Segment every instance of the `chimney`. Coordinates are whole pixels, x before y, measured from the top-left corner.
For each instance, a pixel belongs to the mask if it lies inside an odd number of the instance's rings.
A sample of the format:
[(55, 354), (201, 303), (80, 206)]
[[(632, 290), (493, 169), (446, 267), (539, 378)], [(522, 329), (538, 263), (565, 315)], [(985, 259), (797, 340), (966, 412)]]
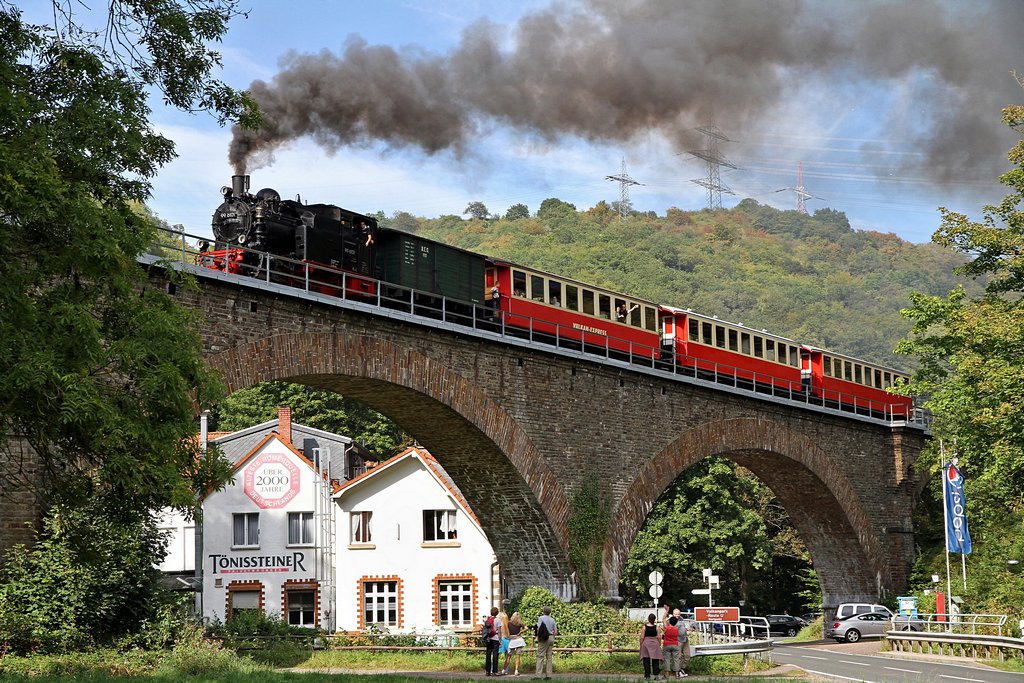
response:
[(278, 410), (278, 433), (280, 437), (290, 444), (292, 443), (292, 432), (291, 407), (280, 406)]

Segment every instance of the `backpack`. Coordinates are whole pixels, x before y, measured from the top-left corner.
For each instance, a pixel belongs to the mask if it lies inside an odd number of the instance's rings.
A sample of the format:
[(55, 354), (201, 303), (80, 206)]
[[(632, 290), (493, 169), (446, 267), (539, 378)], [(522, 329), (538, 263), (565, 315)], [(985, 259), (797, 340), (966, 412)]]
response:
[(486, 646), (487, 642), (494, 634), (494, 617), (488, 617), (483, 622), (481, 630), (481, 644)]
[(537, 629), (537, 637), (538, 641), (542, 642), (546, 642), (550, 637), (550, 633), (544, 621), (541, 621)]

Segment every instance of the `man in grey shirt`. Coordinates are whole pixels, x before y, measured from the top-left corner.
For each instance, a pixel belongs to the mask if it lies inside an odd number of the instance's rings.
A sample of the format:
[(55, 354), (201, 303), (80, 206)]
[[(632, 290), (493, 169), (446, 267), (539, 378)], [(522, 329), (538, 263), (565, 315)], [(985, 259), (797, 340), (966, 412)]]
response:
[[(554, 638), (557, 633), (557, 626), (554, 618), (550, 616), (551, 610), (550, 606), (543, 606), (542, 615), (538, 618), (537, 627), (536, 676), (540, 677), (543, 670), (545, 679), (550, 679), (553, 672), (553, 648)], [(548, 633), (546, 639), (540, 638), (543, 634), (542, 624)]]

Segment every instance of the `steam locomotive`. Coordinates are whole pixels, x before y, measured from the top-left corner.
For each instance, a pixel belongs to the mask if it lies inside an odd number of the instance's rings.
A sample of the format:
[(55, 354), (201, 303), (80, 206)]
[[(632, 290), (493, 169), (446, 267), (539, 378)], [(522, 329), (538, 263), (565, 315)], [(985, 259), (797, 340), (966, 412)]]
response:
[(302, 288), (327, 295), (357, 298), (383, 306), (486, 328), (490, 326), (534, 341), (588, 351), (738, 386), (897, 419), (911, 416), (912, 399), (890, 393), (888, 389), (910, 378), (897, 371), (739, 324), (627, 295), (379, 226), (375, 218), (327, 204), (304, 204), (297, 200), (284, 200), (270, 187), (249, 194), (249, 176), (233, 176), (231, 187), (222, 188), (223, 201), (213, 214), (214, 245), (200, 244), (199, 262), (210, 268)]

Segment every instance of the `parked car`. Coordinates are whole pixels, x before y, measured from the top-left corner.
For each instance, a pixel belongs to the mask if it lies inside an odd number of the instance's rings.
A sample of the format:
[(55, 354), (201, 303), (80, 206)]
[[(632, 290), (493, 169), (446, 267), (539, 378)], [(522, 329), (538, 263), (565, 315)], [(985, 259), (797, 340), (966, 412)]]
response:
[(767, 619), (770, 633), (774, 635), (782, 635), (792, 637), (796, 635), (806, 624), (803, 620), (797, 617), (786, 614), (784, 615), (767, 615)]
[(809, 624), (817, 619), (822, 617), (822, 612), (809, 612), (800, 615), (800, 618)]
[(745, 637), (751, 637), (761, 639), (766, 639), (770, 637), (770, 628), (769, 623), (765, 617), (749, 616), (741, 616), (738, 628), (739, 633)]
[(837, 608), (835, 615), (836, 620), (840, 620), (855, 614), (884, 612), (891, 616), (894, 613), (888, 607), (879, 604), (863, 603), (842, 603)]
[(902, 630), (923, 631), (924, 625), (922, 621), (902, 616), (894, 617), (891, 613), (887, 612), (874, 612), (852, 615), (834, 622), (832, 629), (832, 637), (838, 642), (846, 641), (852, 643), (857, 642), (865, 637), (881, 637), (888, 630)]

